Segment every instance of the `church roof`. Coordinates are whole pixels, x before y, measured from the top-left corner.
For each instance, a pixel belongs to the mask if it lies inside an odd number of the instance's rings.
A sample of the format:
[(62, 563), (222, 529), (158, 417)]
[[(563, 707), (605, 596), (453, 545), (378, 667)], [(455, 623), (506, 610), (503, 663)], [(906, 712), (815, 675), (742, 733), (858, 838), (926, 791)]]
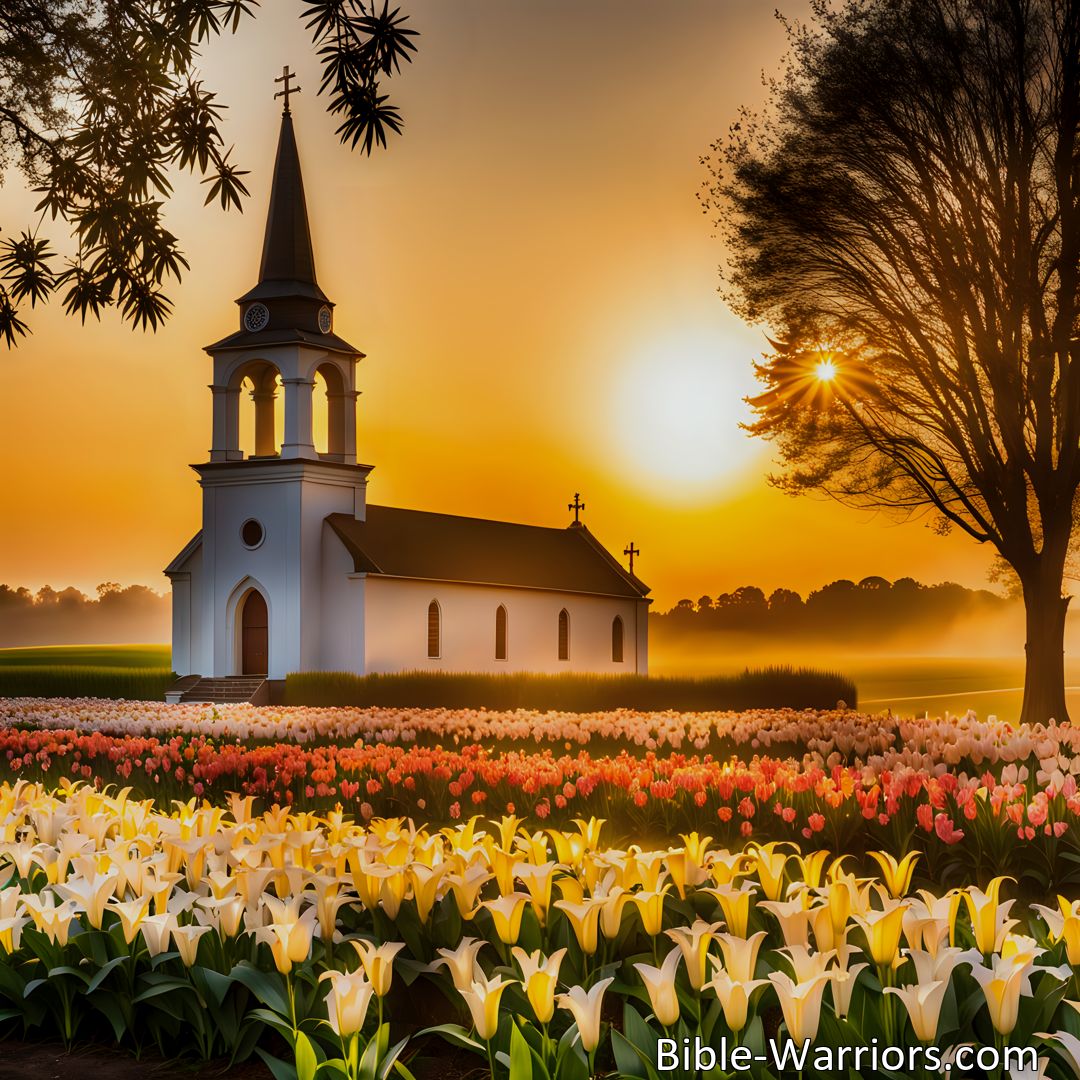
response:
[(291, 114), (283, 112), (274, 168), (258, 285), (241, 299), (246, 301), (278, 296), (302, 296), (323, 301), (328, 299), (317, 284), (312, 242), (310, 232), (300, 163)]
[(368, 504), (364, 522), (348, 514), (331, 514), (326, 520), (352, 556), (355, 572), (448, 582), (509, 586), (632, 598), (643, 598), (650, 591), (642, 581), (627, 572), (583, 525), (553, 528), (387, 507)]
[(237, 331), (214, 343), (205, 347), (204, 352), (215, 353), (230, 350), (240, 350), (264, 346), (290, 344), (305, 345), (324, 350), (363, 358), (365, 354), (334, 333), (324, 334), (292, 328), (283, 328), (252, 332), (244, 330)]

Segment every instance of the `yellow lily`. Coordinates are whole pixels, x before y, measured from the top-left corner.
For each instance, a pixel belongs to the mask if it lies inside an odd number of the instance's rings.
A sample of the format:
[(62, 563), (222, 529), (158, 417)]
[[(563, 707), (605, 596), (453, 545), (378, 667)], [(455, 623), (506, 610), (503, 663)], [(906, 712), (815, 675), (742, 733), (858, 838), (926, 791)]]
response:
[(460, 992), (469, 989), (474, 979), (474, 971), (476, 967), (476, 958), (479, 951), (487, 942), (481, 939), (464, 937), (455, 949), (442, 948), (438, 949), (439, 957), (430, 964), (432, 969), (443, 965), (449, 970), (455, 988)]
[(743, 882), (737, 886), (730, 884), (701, 890), (715, 898), (721, 907), (728, 932), (744, 939), (748, 932), (748, 927), (751, 901), (757, 888), (753, 883)]
[(900, 987), (887, 986), (883, 989), (886, 994), (894, 994), (903, 1002), (917, 1039), (926, 1044), (936, 1042), (942, 1004), (949, 985), (948, 981), (939, 980)]
[(390, 942), (379, 945), (360, 939), (351, 939), (351, 943), (359, 956), (364, 970), (375, 994), (381, 998), (390, 992), (393, 973), (393, 960), (399, 951), (405, 947), (403, 942)]
[(347, 973), (335, 970), (327, 970), (320, 975), (319, 981), (331, 980), (331, 990), (326, 999), (329, 1024), (334, 1032), (341, 1038), (347, 1038), (363, 1028), (373, 990), (362, 971)]
[(598, 924), (601, 908), (604, 901), (598, 898), (587, 898), (578, 903), (562, 900), (555, 901), (554, 907), (562, 911), (570, 923), (582, 952), (590, 956), (596, 953), (598, 946)]
[(812, 918), (812, 914), (800, 896), (788, 901), (763, 901), (758, 905), (772, 914), (779, 924), (786, 945), (808, 945)]
[(900, 940), (903, 928), (903, 917), (906, 905), (899, 901), (894, 901), (881, 910), (869, 910), (863, 915), (856, 915), (855, 920), (862, 928), (866, 938), (870, 957), (879, 968), (893, 968), (897, 960)]
[(516, 870), (516, 876), (525, 886), (529, 893), (533, 908), (541, 927), (545, 926), (550, 905), (553, 885), (556, 872), (562, 869), (557, 862), (545, 862), (541, 864), (526, 863), (519, 865)]
[(560, 967), (567, 950), (563, 947), (545, 958), (540, 950), (529, 953), (516, 945), (511, 951), (519, 966), (526, 995), (540, 1024), (548, 1024), (553, 1017), (555, 1008), (555, 995)]
[(704, 985), (707, 977), (708, 950), (722, 924), (721, 922), (709, 923), (697, 918), (691, 926), (668, 929), (665, 934), (681, 949), (691, 988), (699, 992)]
[(985, 955), (997, 952), (1005, 935), (1018, 920), (1006, 918), (1014, 901), (1000, 902), (1000, 890), (1004, 881), (1013, 879), (999, 876), (992, 880), (985, 894), (973, 885), (962, 893), (970, 916), (976, 949)]
[(494, 1037), (498, 1029), (501, 997), (505, 989), (513, 983), (500, 977), (490, 980), (481, 974), (472, 983), (469, 989), (460, 993), (469, 1008), (477, 1035), (487, 1042)]
[[(170, 930), (173, 943), (185, 967), (193, 967), (196, 961), (199, 941), (204, 934), (211, 932), (211, 927), (194, 925), (184, 926), (172, 924)], [(275, 961), (278, 956), (275, 952)]]
[(500, 941), (509, 945), (515, 945), (520, 935), (522, 919), (525, 906), (529, 899), (528, 894), (512, 892), (496, 899), (484, 901), (482, 906), (488, 909), (491, 913), (495, 929)]
[(577, 1025), (583, 1048), (589, 1054), (596, 1050), (600, 1040), (601, 1011), (604, 993), (614, 979), (609, 977), (595, 983), (587, 993), (581, 986), (574, 986), (567, 993), (558, 995), (556, 1000), (560, 1006), (572, 1014)]
[(43, 933), (55, 944), (66, 946), (68, 942), (70, 925), (76, 916), (77, 904), (70, 899), (57, 906), (55, 894), (49, 890), (38, 894), (28, 894), (21, 898), (25, 910), (31, 917), (37, 930)]
[(501, 848), (506, 849), (511, 848), (518, 831), (519, 826), (523, 823), (524, 819), (513, 815), (505, 815), (496, 823), (499, 831)]
[(759, 931), (748, 938), (728, 933), (715, 935), (723, 955), (724, 967), (736, 982), (748, 982), (753, 981), (760, 947), (767, 936), (767, 931)]
[(631, 894), (630, 899), (637, 905), (644, 930), (650, 937), (657, 937), (662, 931), (662, 926), (664, 910), (664, 899), (672, 885), (666, 883), (662, 888), (649, 892), (639, 892)]
[(768, 977), (774, 988), (780, 1003), (789, 1037), (798, 1044), (815, 1038), (819, 1027), (821, 1004), (824, 990), (831, 980), (831, 975), (821, 974), (806, 982), (797, 983), (784, 972), (774, 971)]
[(1058, 910), (1038, 905), (1032, 905), (1033, 910), (1038, 911), (1046, 923), (1052, 940), (1065, 942), (1068, 963), (1075, 967), (1080, 965), (1080, 901), (1071, 901), (1058, 894)]
[(817, 889), (821, 886), (825, 866), (830, 854), (827, 850), (820, 849), (805, 855), (795, 854), (790, 858), (798, 864), (801, 881), (810, 889)]
[(735, 1033), (741, 1032), (747, 1023), (750, 999), (754, 991), (760, 987), (769, 985), (768, 980), (754, 980), (744, 981), (733, 979), (728, 971), (718, 968), (712, 980), (705, 984), (704, 988), (713, 990), (720, 1002), (728, 1028)]
[(995, 956), (991, 967), (975, 965), (971, 972), (982, 988), (987, 1004), (991, 1023), (997, 1033), (1004, 1036), (1010, 1035), (1017, 1024), (1020, 999), (1027, 975), (1026, 965)]
[(607, 819), (598, 819), (594, 816), (587, 820), (581, 819), (574, 819), (573, 823), (577, 826), (580, 835), (586, 849), (593, 850), (599, 848), (600, 832)]
[(910, 851), (899, 861), (887, 852), (873, 851), (868, 853), (880, 867), (882, 878), (889, 893), (895, 899), (901, 899), (909, 890), (915, 866), (922, 854), (917, 851)]
[(675, 985), (676, 970), (682, 957), (681, 949), (676, 946), (667, 955), (659, 968), (642, 963), (633, 964), (644, 984), (657, 1021), (663, 1026), (669, 1028), (678, 1021), (680, 1014), (680, 1007)]
[(109, 874), (90, 877), (71, 877), (64, 883), (58, 883), (54, 887), (63, 898), (75, 901), (80, 910), (84, 911), (91, 926), (95, 929), (101, 929), (104, 912), (108, 901), (113, 892), (117, 875), (115, 871)]
[(428, 867), (420, 863), (415, 862), (410, 865), (407, 874), (420, 923), (426, 923), (438, 898), (442, 879), (449, 868), (445, 862), (433, 867)]
[(765, 845), (755, 846), (747, 849), (754, 859), (754, 867), (766, 898), (771, 901), (779, 900), (783, 896), (786, 865), (790, 854), (779, 849), (782, 845), (776, 841)]
[(115, 902), (110, 907), (119, 917), (123, 935), (126, 944), (131, 945), (137, 935), (141, 922), (149, 913), (150, 901), (149, 897), (143, 897), (123, 903)]

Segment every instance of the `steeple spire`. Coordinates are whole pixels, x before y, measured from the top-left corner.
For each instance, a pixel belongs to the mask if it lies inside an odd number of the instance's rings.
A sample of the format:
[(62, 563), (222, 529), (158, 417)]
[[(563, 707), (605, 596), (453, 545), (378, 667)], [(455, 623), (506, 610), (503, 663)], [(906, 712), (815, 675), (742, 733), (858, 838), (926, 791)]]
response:
[[(286, 287), (277, 295), (296, 294), (325, 298), (317, 283), (301, 170), (291, 113), (287, 111), (282, 115), (259, 277), (260, 285), (271, 282), (280, 283)], [(263, 296), (271, 295), (267, 290), (261, 290)]]
[(299, 154), (287, 95), (296, 94), (300, 88), (289, 86), (288, 80), (294, 77), (286, 68), (279, 82), (285, 81), (286, 89), (278, 93), (285, 99), (273, 172), (258, 283), (236, 301), (240, 309), (240, 331), (208, 347), (215, 352), (225, 348), (245, 348), (253, 344), (306, 343), (359, 358), (363, 354), (333, 333), (333, 304), (318, 285)]

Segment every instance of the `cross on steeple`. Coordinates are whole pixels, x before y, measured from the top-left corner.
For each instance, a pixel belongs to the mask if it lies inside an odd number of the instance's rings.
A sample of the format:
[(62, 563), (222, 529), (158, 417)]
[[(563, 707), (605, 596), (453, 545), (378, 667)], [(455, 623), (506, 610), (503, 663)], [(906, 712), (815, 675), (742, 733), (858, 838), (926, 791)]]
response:
[(622, 554), (629, 556), (629, 570), (632, 575), (633, 573), (635, 556), (641, 554), (640, 549), (636, 548), (632, 540)]
[(585, 509), (585, 505), (580, 498), (580, 493), (575, 492), (573, 503), (568, 504), (568, 510), (574, 511), (574, 525), (580, 525), (580, 512)]
[(296, 78), (296, 74), (289, 71), (288, 64), (283, 69), (282, 76), (275, 79), (275, 83), (284, 83), (284, 89), (274, 94), (275, 100), (280, 97), (284, 97), (284, 104), (283, 115), (290, 115), (289, 100), (289, 95), (301, 92), (301, 88), (297, 86), (294, 87), (290, 86), (290, 80)]

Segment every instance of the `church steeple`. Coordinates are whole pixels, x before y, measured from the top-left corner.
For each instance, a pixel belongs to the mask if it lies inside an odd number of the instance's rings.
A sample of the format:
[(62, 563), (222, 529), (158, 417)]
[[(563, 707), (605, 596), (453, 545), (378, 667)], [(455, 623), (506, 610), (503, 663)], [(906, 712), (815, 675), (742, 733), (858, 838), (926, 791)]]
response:
[[(277, 343), (306, 341), (332, 351), (360, 356), (360, 352), (333, 333), (333, 304), (318, 284), (300, 161), (293, 121), (286, 96), (286, 106), (282, 113), (277, 150), (273, 171), (258, 283), (237, 300), (240, 310), (241, 331), (208, 348), (212, 350), (273, 341)], [(298, 88), (292, 87), (277, 96), (298, 92)], [(279, 82), (292, 77), (287, 69)]]
[(325, 293), (318, 287), (301, 170), (291, 113), (285, 110), (282, 115), (266, 225), (259, 278), (260, 296), (264, 299), (275, 294), (283, 296), (303, 295), (326, 301)]

